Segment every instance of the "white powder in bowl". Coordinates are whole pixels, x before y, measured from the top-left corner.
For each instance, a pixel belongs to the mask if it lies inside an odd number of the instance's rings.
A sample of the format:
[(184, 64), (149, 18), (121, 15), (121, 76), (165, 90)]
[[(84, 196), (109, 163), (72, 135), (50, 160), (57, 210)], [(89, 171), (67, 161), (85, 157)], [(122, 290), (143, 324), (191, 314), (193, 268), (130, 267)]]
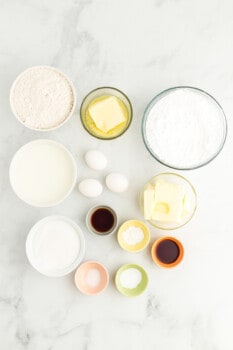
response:
[(57, 216), (50, 216), (41, 220), (34, 225), (29, 234), (26, 243), (26, 250), (28, 258), (33, 267), (43, 274), (50, 276), (61, 276), (73, 271), (83, 258), (84, 252), (84, 246), (85, 244), (83, 235), (79, 227), (68, 218)]
[(86, 276), (85, 275), (86, 282), (88, 286), (94, 288), (98, 286), (100, 284), (101, 280), (101, 275), (100, 271), (96, 268), (92, 268), (88, 270)]
[(145, 120), (145, 137), (147, 145), (153, 155), (168, 166), (182, 169), (196, 167), (201, 165), (211, 160), (218, 152), (222, 147), (226, 134), (226, 122), (224, 114), (221, 108), (211, 96), (194, 88), (176, 88), (164, 93), (161, 97), (151, 108)]
[(135, 245), (141, 242), (144, 238), (144, 234), (143, 230), (139, 227), (133, 226), (131, 226), (122, 232), (122, 234), (123, 240), (129, 245)]
[(27, 127), (36, 130), (47, 130), (55, 128), (64, 123), (73, 112), (75, 101), (75, 93), (72, 84), (64, 74), (53, 67), (39, 66), (30, 68), (25, 71), (17, 78), (12, 87), (10, 97), (11, 105), (13, 112), (20, 121)]
[(120, 282), (123, 287), (129, 289), (134, 289), (140, 284), (142, 279), (142, 275), (140, 271), (138, 269), (134, 268), (129, 268), (125, 270), (120, 274)]

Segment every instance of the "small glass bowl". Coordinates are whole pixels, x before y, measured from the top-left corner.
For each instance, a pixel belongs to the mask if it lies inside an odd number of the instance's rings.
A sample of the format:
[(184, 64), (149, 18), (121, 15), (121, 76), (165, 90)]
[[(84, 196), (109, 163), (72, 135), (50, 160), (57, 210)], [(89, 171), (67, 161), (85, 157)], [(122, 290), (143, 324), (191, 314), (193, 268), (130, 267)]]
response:
[[(91, 233), (98, 236), (107, 236), (112, 234), (115, 232), (118, 225), (118, 220), (116, 212), (110, 207), (105, 205), (99, 205), (89, 209), (86, 216), (86, 225), (88, 229), (90, 232)], [(91, 218), (94, 212), (95, 212), (99, 209), (105, 209), (112, 213), (114, 219), (113, 226), (107, 231), (101, 232), (96, 230), (91, 223)]]
[[(115, 88), (111, 87), (100, 87), (93, 90), (84, 98), (80, 108), (80, 113), (81, 121), (84, 127), (88, 133), (95, 137), (99, 139), (110, 140), (118, 137), (122, 135), (129, 127), (131, 123), (133, 114), (132, 105), (128, 97), (121, 91)], [(90, 103), (95, 99), (102, 96), (108, 96), (106, 95), (118, 97), (124, 104), (128, 112), (128, 118), (126, 123), (122, 126), (120, 125), (115, 127), (115, 131), (110, 130), (109, 132), (105, 133), (99, 130), (95, 125), (91, 118), (87, 116), (87, 109)]]
[(186, 198), (186, 205), (187, 209), (184, 214), (181, 222), (170, 222), (151, 220), (147, 220), (150, 224), (157, 228), (165, 230), (171, 230), (176, 229), (183, 226), (189, 222), (193, 216), (196, 210), (197, 204), (197, 196), (194, 188), (190, 182), (185, 178), (180, 175), (172, 173), (162, 173), (155, 176), (148, 181), (143, 188), (140, 194), (140, 207), (143, 214), (144, 212), (144, 198), (143, 194), (148, 185), (155, 185), (158, 180), (164, 180), (164, 181), (180, 185), (185, 188)]
[[(154, 97), (150, 102), (146, 108), (143, 116), (141, 129), (143, 141), (147, 149), (154, 159), (155, 159), (160, 163), (170, 168), (177, 170), (191, 170), (199, 168), (207, 164), (217, 157), (217, 156), (223, 148), (224, 146), (227, 134), (227, 122), (226, 117), (224, 111), (221, 106), (215, 98), (205, 91), (198, 88), (187, 86), (179, 86), (177, 87), (170, 88), (163, 91)], [(207, 98), (212, 100), (213, 104), (215, 104), (217, 109), (221, 110), (221, 115), (223, 134), (221, 142), (215, 153), (213, 154), (207, 159), (203, 161), (192, 166), (185, 166), (181, 167), (177, 166), (167, 163), (161, 159), (160, 159), (159, 155), (154, 152), (151, 148), (147, 139), (146, 131), (146, 127), (147, 121), (151, 111), (156, 104), (163, 98), (175, 91), (180, 89), (189, 90), (193, 91), (200, 94), (205, 95)]]

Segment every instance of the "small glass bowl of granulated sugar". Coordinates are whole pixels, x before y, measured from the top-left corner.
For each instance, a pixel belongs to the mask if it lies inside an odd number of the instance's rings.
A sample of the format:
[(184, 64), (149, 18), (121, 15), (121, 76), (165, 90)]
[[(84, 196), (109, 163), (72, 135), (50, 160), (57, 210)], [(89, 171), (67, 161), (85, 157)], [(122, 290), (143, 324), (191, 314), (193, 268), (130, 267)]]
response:
[(144, 142), (146, 147), (153, 157), (162, 164), (174, 169), (181, 170), (195, 169), (207, 164), (217, 156), (224, 146), (227, 132), (227, 124), (225, 115), (223, 110), (217, 101), (209, 94), (199, 89), (191, 87), (176, 87), (164, 91), (152, 99), (145, 111), (142, 123), (142, 133)]
[(47, 131), (56, 129), (64, 124), (72, 115), (76, 104), (76, 97), (74, 87), (72, 83), (66, 75), (54, 67), (46, 66), (36, 66), (28, 69), (21, 73), (16, 79), (11, 87), (10, 96), (10, 103), (12, 111), (18, 121), (28, 128), (37, 131)]

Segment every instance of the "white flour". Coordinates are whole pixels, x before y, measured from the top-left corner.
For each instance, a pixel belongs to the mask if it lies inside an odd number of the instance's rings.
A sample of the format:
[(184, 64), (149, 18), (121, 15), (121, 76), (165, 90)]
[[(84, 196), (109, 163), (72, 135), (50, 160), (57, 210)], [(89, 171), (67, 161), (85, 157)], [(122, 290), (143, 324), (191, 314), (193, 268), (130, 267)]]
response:
[(122, 232), (123, 240), (129, 245), (135, 245), (142, 241), (144, 239), (144, 235), (143, 230), (139, 227), (134, 226), (130, 226), (130, 227), (126, 229), (126, 230)]
[(23, 122), (29, 128), (45, 130), (56, 127), (63, 123), (69, 116), (72, 110), (74, 103), (74, 92), (69, 82), (63, 74), (51, 67), (32, 67), (24, 72), (16, 81), (11, 94), (11, 101), (12, 107), (19, 120)]
[(198, 165), (211, 159), (219, 149), (224, 137), (224, 133), (223, 112), (211, 97), (194, 89), (188, 88), (180, 88), (171, 92), (167, 95), (163, 97), (154, 105), (149, 113), (145, 129), (148, 145), (154, 155), (168, 165), (180, 168), (190, 168)]

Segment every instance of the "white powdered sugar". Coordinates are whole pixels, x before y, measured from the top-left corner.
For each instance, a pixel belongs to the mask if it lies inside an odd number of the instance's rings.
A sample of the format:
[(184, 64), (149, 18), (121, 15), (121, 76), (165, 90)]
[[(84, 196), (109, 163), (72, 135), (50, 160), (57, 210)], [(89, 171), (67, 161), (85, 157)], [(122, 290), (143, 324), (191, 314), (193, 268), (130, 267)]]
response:
[(178, 88), (171, 91), (163, 96), (154, 105), (150, 111), (146, 121), (145, 130), (146, 142), (152, 153), (160, 160), (168, 165), (179, 168), (190, 168), (198, 166), (212, 159), (221, 147), (224, 140), (226, 129), (226, 125), (223, 111), (213, 98), (205, 93), (193, 88)]
[(11, 104), (13, 112), (24, 125), (30, 128), (38, 130), (46, 130), (57, 127), (63, 123), (72, 113), (75, 101), (75, 94), (70, 82), (63, 73), (52, 67), (41, 66), (37, 67), (33, 67), (28, 69), (19, 76), (13, 85), (11, 92)]

